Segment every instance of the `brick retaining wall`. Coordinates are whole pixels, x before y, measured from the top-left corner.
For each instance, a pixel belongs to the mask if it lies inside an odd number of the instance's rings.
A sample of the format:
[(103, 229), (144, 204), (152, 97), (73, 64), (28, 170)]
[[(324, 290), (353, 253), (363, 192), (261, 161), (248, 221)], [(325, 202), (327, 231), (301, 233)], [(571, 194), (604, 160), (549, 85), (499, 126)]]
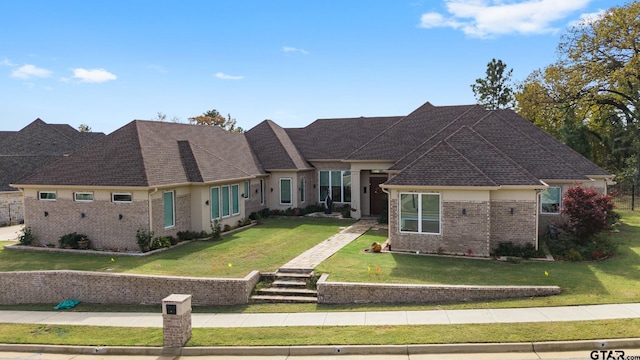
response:
[(317, 282), (318, 303), (329, 304), (374, 303), (441, 303), (516, 298), (546, 296), (561, 294), (559, 286), (476, 286), (454, 285), (428, 285), (406, 284), (385, 284), (334, 282), (327, 282), (328, 274), (323, 274)]
[(32, 271), (0, 272), (0, 290), (0, 305), (21, 304), (55, 303), (68, 299), (76, 299), (86, 303), (109, 304), (162, 304), (162, 299), (171, 294), (192, 294), (192, 305), (201, 306), (248, 304), (252, 290), (261, 277), (258, 271), (253, 271), (244, 278), (240, 279), (155, 276), (61, 270), (59, 271)]

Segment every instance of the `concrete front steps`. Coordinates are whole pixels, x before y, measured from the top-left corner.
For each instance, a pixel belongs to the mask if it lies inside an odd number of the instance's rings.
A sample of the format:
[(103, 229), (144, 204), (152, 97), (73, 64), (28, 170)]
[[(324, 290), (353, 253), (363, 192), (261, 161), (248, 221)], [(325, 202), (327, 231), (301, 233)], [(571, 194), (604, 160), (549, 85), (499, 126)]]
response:
[(312, 269), (289, 269), (281, 268), (275, 273), (274, 280), (269, 288), (264, 288), (259, 290), (251, 297), (251, 301), (255, 303), (317, 303), (317, 291), (307, 288), (308, 283), (312, 279), (313, 275)]

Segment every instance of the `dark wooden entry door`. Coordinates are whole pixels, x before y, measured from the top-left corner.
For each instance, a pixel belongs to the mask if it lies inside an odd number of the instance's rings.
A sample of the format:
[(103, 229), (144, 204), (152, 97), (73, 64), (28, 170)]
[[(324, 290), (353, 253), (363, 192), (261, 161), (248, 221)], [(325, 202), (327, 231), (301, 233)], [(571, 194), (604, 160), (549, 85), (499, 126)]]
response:
[(387, 195), (388, 194), (384, 193), (380, 187), (380, 184), (384, 183), (388, 179), (385, 177), (370, 177), (370, 211), (371, 215), (378, 215), (383, 212), (385, 204), (384, 200)]

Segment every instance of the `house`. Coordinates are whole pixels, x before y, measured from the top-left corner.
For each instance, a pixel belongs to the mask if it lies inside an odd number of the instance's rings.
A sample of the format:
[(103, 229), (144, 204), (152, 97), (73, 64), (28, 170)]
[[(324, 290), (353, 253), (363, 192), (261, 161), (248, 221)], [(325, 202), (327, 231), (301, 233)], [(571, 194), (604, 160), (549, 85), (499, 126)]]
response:
[(38, 118), (19, 131), (0, 131), (0, 226), (24, 222), (24, 209), (22, 192), (8, 184), (17, 182), (22, 178), (36, 170), (81, 148), (101, 137), (106, 135), (102, 133), (86, 132), (80, 132), (66, 124), (48, 124)]
[(261, 208), (280, 209), (295, 208), (324, 202), (329, 196), (337, 206), (348, 205), (354, 218), (369, 217), (388, 211), (390, 244), (393, 250), (488, 256), (502, 241), (537, 245), (538, 236), (560, 215), (562, 194), (570, 186), (577, 183), (595, 188), (604, 193), (612, 176), (573, 150), (556, 140), (510, 110), (489, 111), (477, 105), (437, 106), (427, 103), (406, 116), (320, 119), (303, 128), (282, 128), (273, 121), (265, 120), (243, 134), (234, 134), (215, 127), (144, 121), (133, 121), (85, 149), (33, 174), (14, 185), (25, 192), (26, 223), (41, 241), (53, 244), (63, 234), (75, 231), (87, 234), (98, 248), (136, 249), (135, 233), (138, 228), (150, 229), (157, 235), (175, 235), (179, 230), (209, 231), (213, 220), (232, 225)]

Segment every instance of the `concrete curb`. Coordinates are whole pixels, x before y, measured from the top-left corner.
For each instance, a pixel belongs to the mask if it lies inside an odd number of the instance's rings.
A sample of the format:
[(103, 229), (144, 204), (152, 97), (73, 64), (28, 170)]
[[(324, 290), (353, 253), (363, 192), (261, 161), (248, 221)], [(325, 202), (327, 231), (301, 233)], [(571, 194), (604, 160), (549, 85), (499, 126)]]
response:
[(640, 348), (640, 338), (545, 342), (501, 343), (493, 343), (475, 344), (471, 343), (453, 344), (379, 345), (275, 346), (188, 347), (178, 348), (148, 347), (130, 347), (108, 346), (103, 347), (85, 346), (50, 345), (28, 344), (0, 344), (0, 352), (18, 352), (68, 354), (125, 355), (134, 356), (138, 355), (159, 356), (163, 355), (200, 356), (212, 355), (241, 356), (311, 356), (334, 355), (404, 355), (462, 353), (494, 353), (559, 352), (608, 349)]

